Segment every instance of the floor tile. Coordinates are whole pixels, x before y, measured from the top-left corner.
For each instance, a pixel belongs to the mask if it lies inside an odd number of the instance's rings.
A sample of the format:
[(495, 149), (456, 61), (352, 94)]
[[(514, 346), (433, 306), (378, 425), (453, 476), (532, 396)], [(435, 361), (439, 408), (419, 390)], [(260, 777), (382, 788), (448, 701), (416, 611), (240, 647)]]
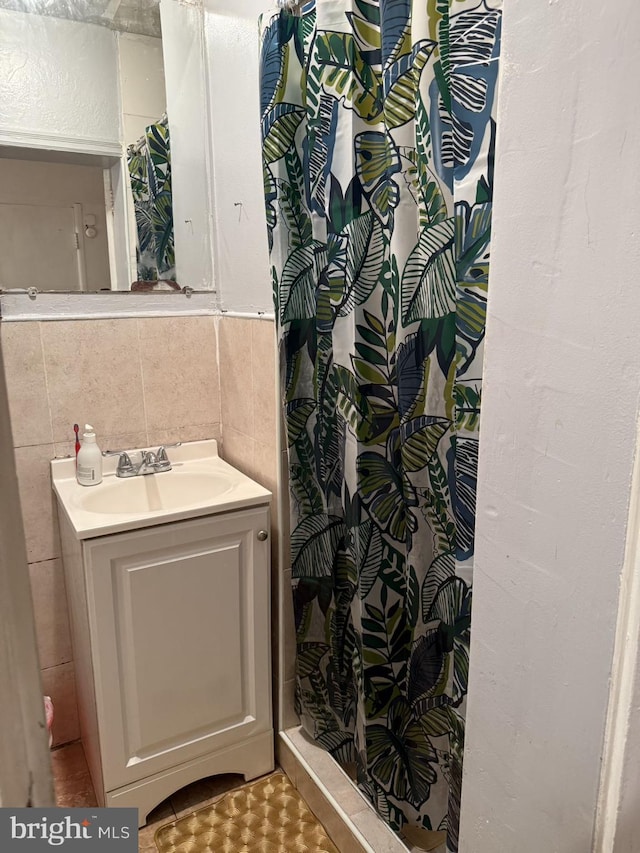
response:
[(88, 808), (98, 806), (81, 743), (76, 742), (51, 751), (51, 757), (57, 806), (67, 808), (84, 807)]

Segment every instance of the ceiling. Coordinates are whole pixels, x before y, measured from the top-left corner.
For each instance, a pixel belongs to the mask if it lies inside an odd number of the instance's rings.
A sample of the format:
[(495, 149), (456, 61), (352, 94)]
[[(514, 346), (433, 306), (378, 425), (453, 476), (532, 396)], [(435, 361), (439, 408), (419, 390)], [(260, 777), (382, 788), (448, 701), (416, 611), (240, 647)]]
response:
[(0, 0), (0, 8), (17, 11), (61, 18), (104, 26), (116, 30), (161, 38), (159, 7), (159, 0)]

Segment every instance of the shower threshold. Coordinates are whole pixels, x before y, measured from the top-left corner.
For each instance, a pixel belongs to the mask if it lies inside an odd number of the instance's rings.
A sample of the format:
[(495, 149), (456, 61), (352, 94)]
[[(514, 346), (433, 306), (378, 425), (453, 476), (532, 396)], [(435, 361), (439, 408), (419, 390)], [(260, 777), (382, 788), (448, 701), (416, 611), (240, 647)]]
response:
[(279, 732), (276, 747), (279, 764), (322, 824), (339, 850), (347, 853), (420, 853), (425, 850), (434, 853), (445, 853), (446, 847), (440, 843), (439, 834), (433, 833), (431, 842), (424, 842), (419, 846), (407, 846), (379, 816), (348, 775), (329, 753), (315, 743), (305, 734), (299, 725)]

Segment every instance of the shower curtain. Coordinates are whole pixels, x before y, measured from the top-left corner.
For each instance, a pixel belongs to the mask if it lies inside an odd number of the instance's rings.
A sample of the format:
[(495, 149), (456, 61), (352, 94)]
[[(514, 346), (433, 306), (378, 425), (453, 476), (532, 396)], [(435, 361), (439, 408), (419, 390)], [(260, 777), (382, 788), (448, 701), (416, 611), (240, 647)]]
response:
[(137, 274), (140, 281), (152, 281), (162, 279), (175, 280), (175, 268), (170, 143), (168, 120), (165, 115), (161, 120), (147, 127), (143, 136), (135, 145), (129, 146), (127, 154), (137, 233)]
[(476, 470), (493, 183), (494, 119), (501, 18), (500, 3), (465, 0), (317, 0), (292, 13), (284, 11), (261, 22), (261, 117), (266, 208), (289, 461), (293, 593), (297, 635), (296, 700), (304, 729), (342, 763), (356, 763), (358, 784), (384, 819), (397, 831), (407, 824), (447, 832), (448, 850), (457, 851), (469, 651)]

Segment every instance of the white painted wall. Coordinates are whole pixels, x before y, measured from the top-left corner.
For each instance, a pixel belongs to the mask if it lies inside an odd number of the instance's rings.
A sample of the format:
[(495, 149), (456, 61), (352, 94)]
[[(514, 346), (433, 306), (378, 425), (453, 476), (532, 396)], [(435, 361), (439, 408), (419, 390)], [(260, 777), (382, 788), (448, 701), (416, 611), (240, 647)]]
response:
[(21, 139), (30, 134), (55, 139), (84, 139), (105, 145), (118, 143), (120, 136), (120, 110), (118, 98), (118, 73), (116, 33), (103, 27), (1, 9), (0, 14), (0, 137), (8, 139), (17, 134)]
[(640, 384), (640, 290), (637, 285), (640, 249), (636, 226), (640, 216), (640, 113), (631, 107), (640, 73), (640, 7), (632, 0), (621, 0), (614, 9), (596, 0), (513, 0), (505, 5), (493, 239), (480, 454), (473, 624), (466, 763), (463, 788), (461, 852), (584, 853), (591, 851), (625, 541)]
[(119, 64), (120, 92), (123, 120), (123, 137), (125, 146), (136, 143), (143, 134), (148, 125), (158, 121), (166, 111), (166, 99), (162, 40), (130, 33), (117, 33)]
[(205, 27), (211, 131), (214, 160), (215, 275), (222, 308), (240, 312), (273, 311), (261, 165), (258, 58), (259, 52), (258, 16), (271, 5), (263, 0), (205, 0)]

